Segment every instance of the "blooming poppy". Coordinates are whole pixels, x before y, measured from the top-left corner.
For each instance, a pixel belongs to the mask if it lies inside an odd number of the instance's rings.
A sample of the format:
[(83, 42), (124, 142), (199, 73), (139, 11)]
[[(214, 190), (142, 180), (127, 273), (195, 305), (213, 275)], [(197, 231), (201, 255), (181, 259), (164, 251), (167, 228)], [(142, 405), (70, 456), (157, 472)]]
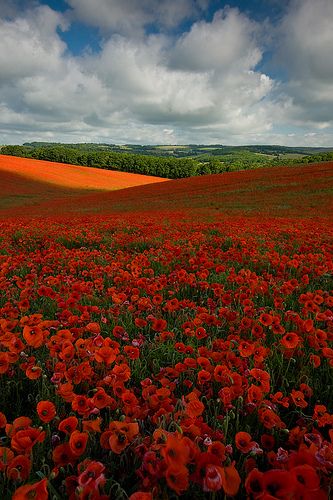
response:
[(235, 462), (232, 462), (231, 464), (222, 468), (222, 482), (224, 491), (227, 495), (234, 496), (237, 494), (241, 483), (241, 479), (237, 470), (235, 467)]
[(241, 431), (236, 434), (235, 439), (236, 446), (238, 450), (239, 450), (243, 453), (247, 453), (253, 449), (253, 448), (256, 444), (252, 439), (251, 435), (246, 432)]
[(281, 343), (285, 348), (290, 349), (295, 349), (299, 344), (301, 339), (300, 338), (296, 333), (292, 332), (290, 332), (283, 336), (281, 340)]
[(167, 485), (179, 495), (180, 495), (189, 488), (189, 471), (184, 465), (180, 465), (176, 467), (173, 465), (168, 467), (165, 473), (165, 477), (166, 479)]
[(78, 419), (74, 416), (70, 416), (61, 421), (58, 426), (58, 430), (65, 433), (69, 435), (77, 428), (78, 424)]
[(296, 480), (295, 476), (288, 471), (281, 470), (277, 469), (273, 469), (264, 473), (263, 479), (264, 487), (264, 491), (273, 497), (280, 498), (292, 498), (296, 490), (297, 486)]
[(0, 412), (0, 429), (5, 427), (7, 423), (7, 421), (6, 417), (4, 413)]
[(304, 393), (300, 391), (295, 391), (297, 390), (292, 389), (290, 396), (295, 406), (302, 408), (306, 408), (308, 405), (304, 398)]
[(11, 448), (19, 453), (26, 454), (30, 454), (34, 445), (39, 442), (43, 442), (45, 438), (45, 432), (35, 428), (28, 428), (26, 429), (17, 431), (11, 438)]
[(44, 333), (41, 329), (36, 326), (31, 327), (27, 325), (23, 327), (23, 336), (28, 345), (35, 348), (38, 348), (42, 346), (44, 341)]
[(187, 463), (189, 456), (189, 452), (188, 448), (185, 443), (182, 439), (172, 435), (169, 435), (166, 442), (164, 447), (162, 448), (161, 453), (165, 460), (168, 466), (177, 467), (181, 465), (185, 465)]
[(14, 458), (14, 454), (12, 450), (10, 448), (6, 447), (0, 447), (0, 472), (4, 471), (9, 462)]
[(250, 472), (247, 477), (245, 481), (245, 485), (246, 491), (248, 495), (252, 495), (254, 499), (259, 498), (263, 496), (264, 490), (264, 473), (259, 471), (259, 470), (254, 468)]
[(49, 423), (54, 418), (56, 414), (56, 410), (55, 406), (52, 402), (48, 401), (40, 401), (37, 405), (37, 412), (39, 417), (42, 422), (47, 423)]
[(22, 482), (27, 480), (30, 474), (31, 466), (31, 459), (24, 455), (18, 455), (9, 462), (7, 467), (6, 474), (8, 478), (14, 481), (18, 481)]
[(70, 448), (74, 456), (81, 456), (85, 451), (87, 445), (88, 439), (88, 433), (84, 432), (81, 432), (77, 430), (74, 430), (71, 434), (70, 436), (69, 443)]
[(200, 416), (203, 412), (205, 408), (204, 404), (198, 399), (194, 398), (196, 399), (193, 399), (188, 403), (186, 405), (185, 413), (192, 418), (194, 418)]
[(152, 493), (148, 492), (139, 491), (137, 492), (136, 492), (131, 495), (130, 494), (129, 500), (153, 500), (153, 498)]
[(49, 497), (47, 489), (48, 480), (45, 478), (40, 481), (36, 483), (24, 485), (20, 487), (15, 491), (13, 495), (12, 500), (27, 500), (31, 498), (36, 498), (39, 500), (47, 500)]
[(8, 371), (10, 364), (9, 365), (9, 360), (8, 353), (4, 352), (0, 352), (0, 375), (5, 373)]
[(68, 443), (64, 443), (59, 445), (55, 447), (52, 454), (52, 458), (55, 465), (60, 467), (65, 466), (69, 464), (73, 464), (76, 460), (78, 456), (74, 455), (69, 444)]

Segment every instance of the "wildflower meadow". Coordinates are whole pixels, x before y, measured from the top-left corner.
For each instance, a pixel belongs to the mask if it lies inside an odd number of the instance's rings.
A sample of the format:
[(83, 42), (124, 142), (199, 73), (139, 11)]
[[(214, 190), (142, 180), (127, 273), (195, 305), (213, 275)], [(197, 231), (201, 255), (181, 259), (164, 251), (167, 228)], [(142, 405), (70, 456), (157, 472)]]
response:
[[(278, 170), (227, 174), (153, 184), (106, 195), (90, 194), (78, 201), (29, 206), (5, 212), (0, 224), (0, 489), (2, 499), (140, 500), (183, 499), (326, 500), (333, 494), (333, 279), (333, 229), (329, 190), (332, 186), (332, 164), (321, 177), (307, 166)], [(274, 173), (284, 175), (279, 185), (267, 187), (265, 179), (274, 179)]]

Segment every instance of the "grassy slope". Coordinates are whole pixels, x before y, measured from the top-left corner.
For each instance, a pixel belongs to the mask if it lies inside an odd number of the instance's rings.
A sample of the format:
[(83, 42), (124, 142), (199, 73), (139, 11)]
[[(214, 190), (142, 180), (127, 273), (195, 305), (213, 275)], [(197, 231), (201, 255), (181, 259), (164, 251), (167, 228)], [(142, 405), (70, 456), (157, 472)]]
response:
[(36, 160), (0, 155), (0, 184), (1, 188), (0, 203), (0, 209), (30, 205), (38, 205), (46, 201), (64, 198), (67, 204), (69, 197), (82, 195), (90, 191), (107, 191), (121, 189), (138, 185), (160, 182), (166, 180), (155, 177), (79, 166)]
[[(71, 197), (52, 200), (29, 209), (29, 214), (33, 216), (56, 214), (110, 214), (119, 213), (136, 214), (145, 212), (154, 213), (178, 211), (195, 217), (197, 213), (236, 215), (268, 215), (290, 217), (331, 217), (333, 205), (333, 162), (289, 167), (277, 167), (189, 178), (157, 183), (158, 179), (154, 178), (155, 184), (138, 186), (111, 192), (84, 194), (73, 191)], [(23, 215), (23, 210), (3, 210), (1, 215)], [(132, 174), (121, 174), (128, 177)]]

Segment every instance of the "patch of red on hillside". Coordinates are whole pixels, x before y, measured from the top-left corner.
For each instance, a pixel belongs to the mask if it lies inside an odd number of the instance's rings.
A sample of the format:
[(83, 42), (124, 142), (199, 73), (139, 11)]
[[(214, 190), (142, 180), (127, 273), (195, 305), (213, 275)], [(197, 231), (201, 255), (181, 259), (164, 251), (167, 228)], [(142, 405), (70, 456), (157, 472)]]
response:
[[(180, 179), (129, 188), (111, 192), (85, 194), (75, 193), (65, 199), (54, 199), (29, 209), (29, 216), (97, 214), (126, 214), (135, 217), (148, 213), (157, 217), (167, 214), (178, 213), (187, 217), (210, 216), (261, 216), (311, 218), (331, 218), (333, 211), (333, 162), (287, 167), (274, 167)], [(20, 210), (6, 210), (6, 216), (19, 216), (23, 214)], [(0, 214), (5, 215), (4, 210)]]
[[(1, 186), (5, 185), (7, 174), (15, 174), (20, 176), (32, 183), (32, 181), (41, 182), (64, 188), (73, 189), (105, 190), (106, 191), (126, 188), (134, 186), (159, 182), (168, 180), (156, 177), (117, 171), (65, 164), (39, 160), (22, 158), (4, 155), (0, 155), (0, 172)], [(7, 193), (12, 189), (16, 189), (16, 186), (9, 186), (7, 181)], [(33, 186), (31, 185), (26, 187), (33, 190)], [(24, 185), (22, 180), (22, 193), (24, 190)]]

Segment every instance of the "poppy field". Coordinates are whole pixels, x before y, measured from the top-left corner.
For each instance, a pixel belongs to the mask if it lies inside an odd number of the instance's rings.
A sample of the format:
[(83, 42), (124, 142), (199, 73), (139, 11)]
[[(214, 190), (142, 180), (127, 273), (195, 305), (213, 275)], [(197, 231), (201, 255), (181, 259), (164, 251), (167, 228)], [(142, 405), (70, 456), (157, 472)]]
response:
[(153, 184), (105, 194), (72, 194), (71, 203), (61, 204), (61, 199), (23, 210), (3, 210), (0, 235), (0, 489), (3, 499), (89, 499), (150, 500), (183, 498), (200, 499), (325, 500), (333, 495), (333, 286), (332, 163), (320, 168), (306, 166), (274, 171), (242, 172)]

